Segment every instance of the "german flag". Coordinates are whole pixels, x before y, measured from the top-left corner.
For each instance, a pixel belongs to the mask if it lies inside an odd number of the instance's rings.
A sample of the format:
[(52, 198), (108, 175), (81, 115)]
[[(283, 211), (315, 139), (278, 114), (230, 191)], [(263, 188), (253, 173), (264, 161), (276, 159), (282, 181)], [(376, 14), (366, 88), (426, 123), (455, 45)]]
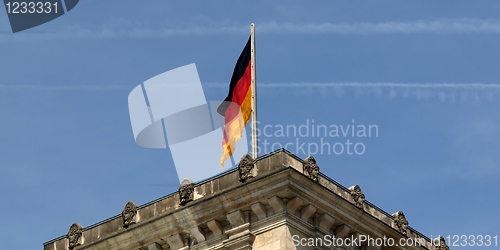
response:
[(229, 92), (223, 103), (218, 108), (218, 113), (224, 116), (225, 123), (224, 128), (224, 132), (222, 144), (222, 156), (220, 160), (221, 166), (222, 168), (224, 165), (224, 161), (232, 155), (236, 145), (236, 141), (240, 139), (247, 123), (249, 121), (252, 109), (251, 68), (251, 36), (238, 59), (234, 69), (229, 88)]

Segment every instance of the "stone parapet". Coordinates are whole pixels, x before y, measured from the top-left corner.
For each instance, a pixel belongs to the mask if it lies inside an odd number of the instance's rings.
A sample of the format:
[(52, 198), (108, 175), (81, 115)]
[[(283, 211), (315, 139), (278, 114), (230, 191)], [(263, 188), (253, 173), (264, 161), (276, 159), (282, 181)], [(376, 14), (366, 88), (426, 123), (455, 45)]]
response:
[[(77, 245), (73, 245), (71, 249), (80, 250), (86, 249), (90, 250), (117, 249), (123, 250), (206, 249), (270, 249), (274, 246), (280, 246), (272, 249), (295, 249), (291, 244), (291, 235), (300, 235), (304, 237), (320, 237), (328, 234), (338, 237), (346, 237), (363, 234), (374, 237), (409, 238), (422, 238), (426, 240), (423, 247), (409, 247), (405, 249), (434, 249), (430, 239), (426, 238), (403, 222), (399, 212), (392, 216), (369, 203), (358, 186), (348, 189), (321, 174), (314, 158), (306, 160), (309, 164), (304, 175), (304, 161), (285, 150), (279, 150), (255, 159), (245, 158), (246, 171), (233, 169), (205, 181), (193, 185), (192, 199), (184, 199), (181, 204), (181, 189), (177, 192), (136, 208), (133, 203), (129, 203), (121, 214), (94, 225), (82, 229)], [(44, 250), (70, 250), (69, 239), (67, 235), (44, 243)], [(391, 247), (383, 249), (400, 249)]]

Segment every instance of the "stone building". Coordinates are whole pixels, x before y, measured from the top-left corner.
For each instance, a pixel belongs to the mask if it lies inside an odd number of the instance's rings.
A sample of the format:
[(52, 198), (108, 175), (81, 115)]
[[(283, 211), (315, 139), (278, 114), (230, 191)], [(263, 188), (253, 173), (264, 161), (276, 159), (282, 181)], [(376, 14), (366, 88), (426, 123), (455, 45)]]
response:
[[(186, 179), (182, 182), (178, 192), (140, 206), (130, 202), (126, 204), (121, 214), (86, 228), (76, 223), (71, 224), (68, 234), (44, 243), (44, 250), (151, 250), (184, 249), (222, 249), (226, 250), (241, 249), (272, 250), (285, 249), (448, 249), (443, 238), (431, 240), (409, 226), (403, 212), (399, 211), (391, 215), (383, 211), (366, 200), (361, 188), (357, 186), (346, 188), (321, 173), (313, 156), (303, 160), (283, 149), (254, 159), (247, 155), (242, 158), (238, 167), (212, 178), (196, 184)], [(401, 246), (401, 241), (407, 245)]]

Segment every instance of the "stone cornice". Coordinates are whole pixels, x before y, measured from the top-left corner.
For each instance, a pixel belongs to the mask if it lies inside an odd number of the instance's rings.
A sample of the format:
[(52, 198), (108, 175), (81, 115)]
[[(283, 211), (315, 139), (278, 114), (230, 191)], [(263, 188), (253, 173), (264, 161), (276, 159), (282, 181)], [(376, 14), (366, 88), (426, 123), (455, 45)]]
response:
[[(234, 246), (243, 247), (252, 243), (255, 236), (283, 224), (287, 224), (312, 237), (327, 234), (344, 236), (358, 233), (378, 237), (386, 236), (396, 239), (405, 237), (414, 238), (422, 238), (421, 234), (408, 226), (406, 235), (401, 233), (402, 229), (395, 224), (395, 218), (367, 201), (356, 199), (351, 190), (346, 188), (321, 174), (314, 178), (304, 175), (303, 161), (285, 150), (280, 150), (256, 159), (252, 177), (241, 181), (241, 173), (234, 169), (198, 184), (194, 185), (193, 200), (179, 205), (180, 198), (178, 192), (137, 208), (137, 213), (133, 223), (124, 224), (123, 216), (117, 216), (82, 230), (80, 245), (74, 247), (75, 250), (120, 249), (165, 249), (170, 246), (176, 249), (192, 248), (189, 249), (204, 249), (208, 247), (216, 249), (228, 249)], [(44, 244), (44, 250), (69, 250), (68, 237), (61, 237)], [(426, 238), (425, 249), (433, 249), (430, 239)], [(422, 247), (406, 248), (407, 249), (422, 249)]]

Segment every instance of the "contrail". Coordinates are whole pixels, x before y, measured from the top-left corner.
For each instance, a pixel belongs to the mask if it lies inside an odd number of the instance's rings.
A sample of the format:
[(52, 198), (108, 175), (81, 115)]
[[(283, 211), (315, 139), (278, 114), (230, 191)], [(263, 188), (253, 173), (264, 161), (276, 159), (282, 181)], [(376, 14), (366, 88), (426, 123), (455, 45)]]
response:
[[(356, 82), (304, 83), (295, 83), (257, 83), (257, 89), (275, 88), (300, 90), (300, 94), (311, 94), (318, 90), (322, 96), (336, 95), (340, 97), (346, 95), (351, 94), (357, 97), (362, 96), (375, 96), (381, 98), (393, 99), (397, 97), (406, 98), (415, 98), (418, 100), (438, 99), (443, 102), (458, 102), (473, 101), (478, 102), (483, 100), (492, 101), (500, 98), (500, 84), (488, 83), (403, 83), (381, 82)], [(208, 83), (207, 86), (227, 88), (227, 83)]]
[[(388, 88), (400, 88), (409, 89), (413, 88), (428, 89), (481, 89), (486, 90), (491, 89), (496, 90), (500, 90), (500, 84), (490, 83), (404, 83), (382, 82), (327, 82), (323, 83), (319, 82), (310, 82), (312, 83), (305, 82), (275, 83), (271, 82), (271, 83), (262, 82), (257, 84), (259, 88), (299, 88), (322, 87), (329, 87), (336, 88), (347, 87), (354, 88), (358, 87), (367, 88), (375, 88), (379, 87)], [(210, 87), (227, 87), (227, 83), (214, 82), (210, 82), (205, 84)]]
[[(379, 98), (391, 99), (400, 98), (413, 98), (420, 100), (438, 99), (443, 102), (456, 102), (473, 101), (478, 102), (483, 100), (492, 101), (500, 99), (500, 84), (494, 83), (405, 83), (383, 82), (313, 82), (309, 83), (305, 82), (258, 82), (257, 89), (288, 89), (304, 95), (311, 94), (319, 92), (323, 96), (329, 96), (334, 95), (339, 97), (347, 95), (362, 96), (375, 96)], [(115, 91), (120, 90), (129, 91), (133, 87), (125, 85), (21, 85), (12, 85), (0, 84), (0, 89), (9, 90), (39, 90), (62, 91)], [(221, 88), (226, 89), (229, 83), (221, 82), (206, 82), (202, 85), (209, 88)], [(182, 85), (172, 85), (171, 88), (182, 87)], [(277, 93), (276, 91), (270, 92), (262, 91), (266, 94), (272, 93), (273, 94)]]
[[(384, 34), (422, 34), (426, 33), (435, 34), (500, 34), (500, 19), (482, 19), (458, 18), (456, 19), (418, 20), (408, 21), (368, 22), (343, 22), (333, 23), (329, 22), (319, 23), (299, 23), (272, 21), (263, 21), (256, 24), (259, 33), (264, 34), (334, 34), (357, 35)], [(25, 32), (14, 36), (7, 32), (0, 32), (0, 41), (7, 41), (30, 40), (34, 38), (44, 39), (96, 38), (101, 39), (121, 37), (140, 38), (154, 38), (188, 36), (239, 35), (248, 34), (248, 24), (237, 24), (213, 21), (200, 25), (175, 25), (162, 23), (160, 27), (158, 23), (134, 22), (123, 20), (103, 24), (98, 26), (90, 27), (78, 25), (60, 25), (57, 30), (51, 31)]]
[(302, 24), (270, 22), (259, 26), (259, 31), (278, 33), (313, 34), (358, 34), (362, 35), (371, 34), (385, 34), (430, 33), (453, 34), (476, 33), (500, 33), (500, 20), (492, 19), (438, 19), (436, 20), (420, 20), (403, 22), (399, 21), (395, 21), (375, 23), (366, 22), (356, 23), (348, 23), (344, 22), (338, 23)]
[[(386, 88), (409, 89), (465, 89), (469, 90), (473, 89), (480, 90), (500, 90), (500, 84), (492, 83), (404, 83), (382, 82), (309, 82), (268, 82), (258, 82), (258, 88), (310, 88), (317, 87), (322, 88), (326, 87), (333, 88)], [(121, 85), (55, 85), (13, 84), (9, 85), (5, 84), (0, 84), (0, 89), (23, 89), (46, 90), (93, 90), (97, 91), (106, 90), (128, 90), (132, 88), (131, 86)], [(206, 82), (202, 84), (208, 87), (227, 88), (228, 84), (223, 82)], [(183, 85), (173, 85), (173, 87), (177, 86), (181, 87)]]
[(129, 90), (133, 87), (121, 85), (50, 85), (16, 84), (6, 85), (8, 84), (0, 84), (0, 89), (11, 90), (41, 90), (64, 91), (102, 91), (125, 90)]
[(500, 84), (486, 83), (403, 83), (381, 82), (340, 82), (336, 83), (333, 82), (329, 83), (263, 83), (258, 86), (261, 87), (269, 87), (292, 88), (315, 87), (355, 87), (374, 88), (378, 87), (393, 88), (418, 88), (441, 89), (500, 89)]
[[(41, 85), (27, 84), (0, 84), (0, 89), (21, 90), (42, 90), (65, 91), (102, 91), (125, 90), (132, 90), (134, 86), (122, 85), (97, 85), (93, 84), (85, 85), (47, 85), (39, 84)], [(171, 84), (161, 87), (171, 89), (186, 88), (185, 84), (180, 83), (176, 84)]]

